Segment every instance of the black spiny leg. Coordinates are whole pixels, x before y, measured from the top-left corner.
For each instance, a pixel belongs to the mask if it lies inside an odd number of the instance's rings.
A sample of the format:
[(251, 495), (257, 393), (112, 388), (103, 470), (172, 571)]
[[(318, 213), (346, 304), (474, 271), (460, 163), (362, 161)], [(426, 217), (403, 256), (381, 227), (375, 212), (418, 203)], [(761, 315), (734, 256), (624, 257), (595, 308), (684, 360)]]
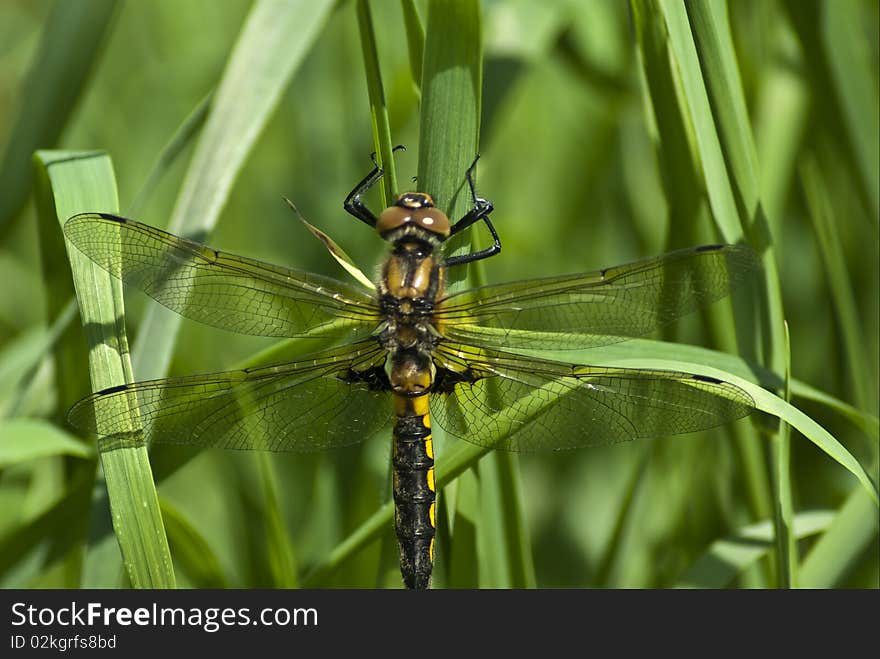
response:
[[(375, 167), (359, 182), (346, 198), (344, 202), (344, 209), (350, 214), (364, 222), (370, 226), (375, 227), (377, 219), (373, 212), (362, 202), (361, 197), (369, 191), (384, 175), (384, 170), (378, 165), (375, 152), (373, 152), (370, 157)], [(393, 153), (399, 150), (405, 150), (405, 146), (401, 145), (397, 145), (392, 150)]]
[(472, 209), (451, 227), (450, 236), (455, 234), (480, 220), (484, 221), (494, 240), (494, 244), (488, 248), (468, 254), (446, 258), (446, 266), (458, 265), (473, 262), (500, 253), (501, 245), (499, 237), (488, 216), (494, 209), (493, 204), (488, 200), (477, 196), (473, 176), (473, 172), (480, 157), (478, 153), (466, 173), (466, 179), (469, 185), (473, 205)]

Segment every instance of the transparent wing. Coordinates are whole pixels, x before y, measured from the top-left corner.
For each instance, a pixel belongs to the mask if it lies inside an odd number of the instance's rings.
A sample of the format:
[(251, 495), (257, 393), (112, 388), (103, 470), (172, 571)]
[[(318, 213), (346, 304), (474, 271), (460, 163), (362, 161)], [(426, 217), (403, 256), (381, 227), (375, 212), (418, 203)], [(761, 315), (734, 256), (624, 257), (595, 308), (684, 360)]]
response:
[(485, 286), (454, 294), (439, 302), (435, 316), (443, 334), (453, 340), (498, 348), (557, 349), (578, 349), (604, 345), (647, 334), (683, 315), (705, 306), (723, 297), (760, 267), (757, 255), (746, 246), (712, 245), (677, 251), (655, 258), (589, 273)]
[(747, 416), (753, 410), (754, 402), (747, 392), (727, 382), (683, 372), (570, 365), (495, 351), (480, 351), (466, 346), (443, 344), (435, 357), (438, 373), (431, 409), (432, 415), (446, 431), (471, 443), (512, 451), (531, 451), (569, 449), (693, 432), (713, 427)]
[(104, 447), (121, 446), (142, 436), (134, 428), (141, 427), (153, 443), (236, 449), (307, 452), (350, 445), (361, 441), (387, 423), (392, 411), (387, 394), (370, 375), (372, 369), (381, 369), (386, 355), (375, 342), (369, 341), (314, 355), (301, 361), (246, 370), (141, 382), (109, 389), (84, 398), (71, 408), (68, 418), (72, 426), (107, 438)]
[(355, 287), (327, 278), (222, 252), (135, 221), (104, 213), (87, 213), (72, 217), (64, 226), (65, 235), (76, 248), (113, 275), (141, 289), (160, 303), (185, 317), (216, 327), (244, 334), (277, 337), (304, 336), (334, 325), (354, 338), (370, 334), (379, 322), (378, 309), (369, 295)]

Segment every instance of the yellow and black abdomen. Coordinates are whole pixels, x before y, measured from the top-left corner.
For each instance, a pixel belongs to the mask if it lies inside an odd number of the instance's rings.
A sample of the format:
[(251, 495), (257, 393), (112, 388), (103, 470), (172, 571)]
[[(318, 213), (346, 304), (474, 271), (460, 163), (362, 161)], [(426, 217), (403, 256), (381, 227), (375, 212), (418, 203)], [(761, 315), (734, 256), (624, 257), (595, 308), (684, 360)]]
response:
[(394, 398), (396, 419), (393, 431), (393, 492), (395, 504), (395, 524), (400, 552), (401, 571), (405, 585), (411, 589), (429, 588), (433, 564), (436, 517), (435, 500), (434, 459), (429, 412), (429, 398), (433, 377), (432, 357), (440, 337), (433, 327), (433, 304), (443, 291), (443, 264), (433, 253), (437, 241), (422, 228), (405, 224), (399, 229), (400, 235), (393, 238), (394, 248), (383, 266), (382, 277), (378, 285), (380, 304), (387, 323), (378, 336), (379, 343), (389, 351), (388, 378), (389, 386)]
[(393, 431), (393, 493), (395, 504), (395, 524), (400, 552), (401, 571), (406, 587), (424, 590), (429, 587), (434, 555), (434, 541), (436, 521), (435, 503), (434, 458), (427, 394), (412, 396), (395, 394), (396, 419)]

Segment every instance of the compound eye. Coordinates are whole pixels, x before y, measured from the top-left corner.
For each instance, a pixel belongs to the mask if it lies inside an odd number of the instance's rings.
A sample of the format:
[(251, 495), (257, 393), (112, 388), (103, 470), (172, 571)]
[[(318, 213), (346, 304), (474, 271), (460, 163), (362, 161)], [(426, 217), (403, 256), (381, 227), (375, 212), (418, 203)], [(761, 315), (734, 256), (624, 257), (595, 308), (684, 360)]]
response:
[(445, 213), (436, 208), (425, 208), (413, 214), (413, 221), (427, 231), (444, 238), (450, 236), (450, 223)]
[(405, 224), (411, 221), (413, 213), (411, 209), (405, 208), (398, 206), (391, 206), (383, 211), (380, 215), (376, 224), (376, 229), (380, 235), (384, 235), (399, 228)]

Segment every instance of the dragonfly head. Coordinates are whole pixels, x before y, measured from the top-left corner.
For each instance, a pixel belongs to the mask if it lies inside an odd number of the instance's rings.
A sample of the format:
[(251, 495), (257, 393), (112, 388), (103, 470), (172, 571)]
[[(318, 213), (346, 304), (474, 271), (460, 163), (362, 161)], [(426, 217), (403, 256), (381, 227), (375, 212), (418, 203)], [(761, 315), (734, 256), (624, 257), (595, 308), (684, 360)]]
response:
[(390, 239), (391, 235), (401, 229), (418, 228), (428, 233), (432, 237), (441, 241), (450, 236), (450, 223), (448, 218), (442, 211), (435, 207), (432, 197), (425, 193), (410, 192), (399, 195), (394, 204), (382, 212), (377, 221), (376, 229), (383, 238)]

